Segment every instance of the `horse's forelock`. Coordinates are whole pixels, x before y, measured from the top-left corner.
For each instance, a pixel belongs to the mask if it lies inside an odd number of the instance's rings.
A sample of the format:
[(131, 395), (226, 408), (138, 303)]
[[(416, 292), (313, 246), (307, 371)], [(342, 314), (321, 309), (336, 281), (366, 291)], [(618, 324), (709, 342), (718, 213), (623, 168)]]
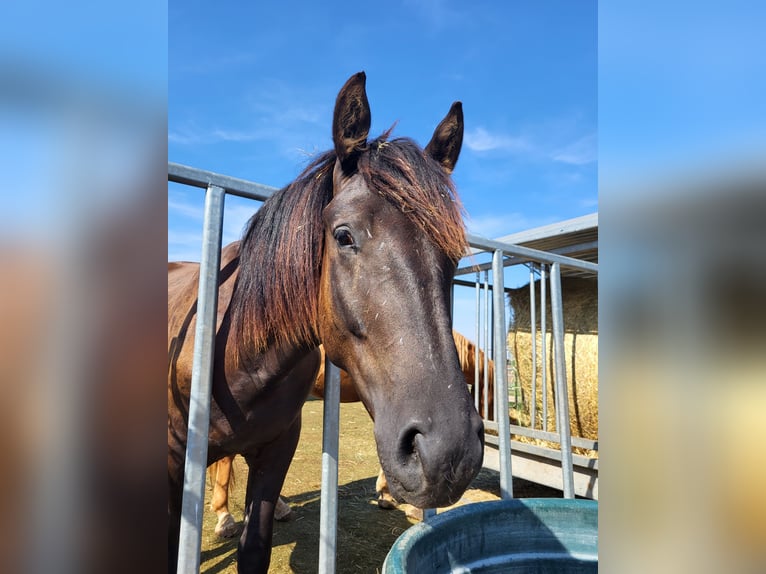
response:
[(467, 243), (462, 215), (463, 209), (451, 177), (415, 143), (406, 137), (388, 141), (390, 130), (368, 145), (368, 151), (360, 159), (358, 168), (368, 186), (394, 205), (403, 213), (444, 252), (456, 263), (466, 254)]
[(332, 197), (332, 168), (335, 162), (335, 152), (326, 152), (311, 162), (298, 178), (266, 201), (247, 224), (242, 244), (238, 284), (232, 299), (232, 322), (236, 339), (237, 360), (258, 354), (271, 344), (318, 344), (318, 295), (323, 239), (322, 211)]

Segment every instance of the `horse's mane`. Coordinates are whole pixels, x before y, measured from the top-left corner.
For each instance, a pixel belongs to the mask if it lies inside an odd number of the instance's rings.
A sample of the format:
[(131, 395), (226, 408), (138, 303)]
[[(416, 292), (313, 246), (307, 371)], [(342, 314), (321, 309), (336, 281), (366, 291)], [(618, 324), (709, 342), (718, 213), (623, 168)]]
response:
[[(475, 375), (475, 370), (476, 360), (475, 353), (476, 345), (460, 333), (453, 330), (453, 336), (458, 354), (461, 367), (467, 380), (473, 382)], [(484, 375), (484, 351), (479, 348), (479, 382), (483, 381)], [(494, 383), (494, 360), (488, 359), (488, 382)]]
[[(267, 199), (247, 224), (241, 244), (239, 274), (231, 303), (232, 326), (239, 360), (257, 354), (271, 344), (318, 345), (318, 292), (324, 241), (322, 211), (332, 199), (333, 175), (336, 155), (334, 150), (319, 154), (294, 181)], [(402, 211), (455, 263), (465, 254), (467, 246), (461, 206), (450, 176), (413, 141), (407, 138), (388, 140), (390, 130), (368, 144), (359, 156), (357, 170), (364, 178), (367, 185)]]
[[(478, 385), (474, 384), (475, 378), (476, 358), (475, 354), (476, 348), (475, 344), (458, 332), (453, 330), (453, 335), (458, 353), (461, 368), (468, 384), (472, 387), (471, 395), (475, 397), (479, 392), (478, 409), (479, 413), (483, 416), (484, 408), (484, 402), (483, 384), (485, 373), (485, 352), (479, 348)], [(494, 380), (495, 376), (494, 367), (494, 361), (490, 358), (487, 363), (488, 399), (487, 412), (489, 420), (495, 420), (494, 411)]]

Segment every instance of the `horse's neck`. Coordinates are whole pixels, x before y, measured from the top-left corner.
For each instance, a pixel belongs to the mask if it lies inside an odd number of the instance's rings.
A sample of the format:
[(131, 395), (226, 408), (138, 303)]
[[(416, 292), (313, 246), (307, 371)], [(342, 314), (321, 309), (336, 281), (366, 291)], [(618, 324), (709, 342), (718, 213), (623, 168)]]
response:
[[(306, 345), (298, 346), (285, 344), (279, 346), (271, 345), (262, 352), (254, 355), (245, 365), (239, 365), (239, 369), (257, 377), (263, 381), (278, 380), (291, 370), (294, 365), (299, 362), (307, 355), (315, 351), (318, 346)], [(218, 315), (217, 328), (228, 331), (229, 308), (237, 284), (236, 280), (239, 269), (240, 241), (236, 241), (224, 247), (221, 254), (221, 275), (219, 279)], [(226, 332), (227, 345), (235, 345), (232, 333)]]

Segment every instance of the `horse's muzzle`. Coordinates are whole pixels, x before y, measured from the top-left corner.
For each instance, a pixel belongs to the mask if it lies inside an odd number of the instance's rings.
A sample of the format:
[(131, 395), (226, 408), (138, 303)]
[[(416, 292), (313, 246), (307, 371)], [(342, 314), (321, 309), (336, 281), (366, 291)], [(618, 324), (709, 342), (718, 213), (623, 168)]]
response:
[(393, 461), (386, 461), (380, 456), (392, 495), (396, 498), (420, 508), (432, 508), (448, 506), (457, 501), (481, 468), (483, 460), (484, 434), (483, 421), (472, 408), (464, 421), (445, 420), (436, 422), (413, 421), (403, 427), (398, 436), (396, 449), (393, 455)]

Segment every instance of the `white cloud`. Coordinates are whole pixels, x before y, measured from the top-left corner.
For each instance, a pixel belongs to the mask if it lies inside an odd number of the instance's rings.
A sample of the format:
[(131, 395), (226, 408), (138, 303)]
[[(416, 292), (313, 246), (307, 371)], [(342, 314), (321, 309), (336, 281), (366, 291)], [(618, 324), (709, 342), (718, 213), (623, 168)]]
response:
[(465, 15), (459, 11), (446, 0), (406, 0), (405, 3), (413, 12), (418, 13), (430, 32), (443, 31), (446, 27), (459, 26), (465, 21)]
[(202, 140), (199, 134), (190, 133), (188, 132), (184, 133), (180, 133), (176, 131), (168, 131), (168, 142), (180, 145), (192, 145), (202, 143)]
[(491, 239), (496, 238), (516, 232), (532, 228), (552, 221), (546, 220), (544, 221), (531, 219), (519, 212), (500, 213), (494, 213), (484, 214), (470, 217), (466, 217), (465, 221), (468, 231), (477, 235)]
[(559, 149), (553, 153), (552, 158), (555, 161), (573, 165), (585, 165), (597, 161), (597, 135), (593, 133), (585, 136), (564, 147)]
[(168, 132), (168, 142), (180, 145), (190, 145), (211, 144), (223, 142), (248, 142), (266, 138), (270, 135), (265, 130), (255, 130), (247, 131), (222, 128), (201, 129), (196, 127), (187, 127)]
[(531, 149), (529, 142), (524, 138), (520, 137), (515, 137), (504, 134), (495, 134), (488, 132), (484, 127), (478, 127), (473, 130), (466, 133), (464, 140), (465, 145), (470, 149), (477, 152), (482, 152), (495, 150), (512, 151), (523, 151)]
[(500, 132), (492, 132), (481, 126), (465, 133), (464, 143), (467, 148), (477, 153), (494, 152), (502, 152), (507, 155), (514, 154), (521, 155), (530, 160), (540, 162), (553, 162), (576, 166), (583, 166), (597, 161), (597, 135), (595, 131), (577, 133), (573, 127), (561, 122), (554, 122), (553, 125), (542, 124), (529, 127), (517, 135)]
[(313, 96), (279, 82), (272, 81), (246, 95), (239, 109), (233, 112), (242, 119), (237, 123), (236, 117), (223, 125), (211, 122), (201, 126), (195, 119), (175, 122), (168, 132), (168, 143), (182, 146), (198, 146), (225, 143), (245, 144), (253, 142), (267, 142), (270, 148), (292, 155), (303, 146), (312, 145), (313, 141), (326, 141), (328, 129), (327, 123), (332, 116), (325, 103), (317, 104), (318, 96)]
[(261, 138), (263, 134), (258, 130), (249, 132), (238, 130), (218, 129), (214, 129), (211, 134), (212, 137), (218, 141), (237, 142), (244, 142), (256, 140)]
[(225, 54), (194, 59), (177, 68), (179, 73), (186, 73), (197, 75), (220, 74), (223, 69), (234, 69), (238, 68), (245, 69), (252, 67), (255, 62), (264, 58), (264, 54), (256, 52), (244, 51), (234, 51)]
[(201, 205), (188, 203), (181, 200), (168, 197), (168, 211), (190, 218), (202, 220), (203, 212)]

